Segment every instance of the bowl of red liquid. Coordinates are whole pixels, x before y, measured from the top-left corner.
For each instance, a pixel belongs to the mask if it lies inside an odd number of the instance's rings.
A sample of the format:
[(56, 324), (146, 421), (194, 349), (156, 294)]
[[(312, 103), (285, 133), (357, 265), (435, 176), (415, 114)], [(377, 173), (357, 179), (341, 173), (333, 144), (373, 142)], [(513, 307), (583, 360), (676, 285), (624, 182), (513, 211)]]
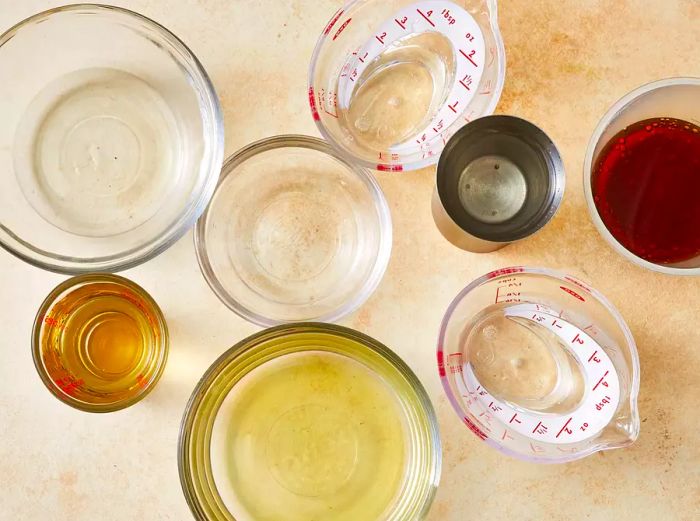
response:
[(599, 123), (589, 143), (584, 165), (584, 189), (592, 220), (605, 239), (621, 254), (638, 265), (663, 273), (681, 275), (700, 275), (700, 78), (674, 78), (656, 81), (642, 86), (629, 93), (612, 106)]

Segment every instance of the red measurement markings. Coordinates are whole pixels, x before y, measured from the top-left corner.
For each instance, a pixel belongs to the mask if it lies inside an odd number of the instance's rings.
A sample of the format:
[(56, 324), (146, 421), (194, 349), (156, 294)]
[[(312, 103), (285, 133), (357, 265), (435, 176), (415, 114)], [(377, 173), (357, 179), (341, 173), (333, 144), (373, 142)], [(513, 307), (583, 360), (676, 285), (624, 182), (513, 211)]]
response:
[(605, 405), (610, 403), (610, 397), (606, 395), (601, 401), (600, 403), (596, 404), (596, 410), (600, 411)]
[(383, 33), (379, 35), (375, 35), (375, 38), (382, 44), (384, 44), (384, 38), (386, 38), (387, 34), (387, 32), (381, 32)]
[[(491, 279), (499, 276), (511, 274), (520, 273), (525, 270), (521, 267), (515, 267), (513, 268), (504, 268), (492, 271), (486, 275), (487, 279)], [(501, 282), (507, 282), (515, 279), (509, 279)]]
[(537, 425), (533, 430), (532, 433), (537, 433), (543, 435), (547, 433), (548, 428), (540, 421)]
[(446, 374), (445, 366), (444, 361), (444, 354), (442, 350), (438, 350), (437, 355), (438, 369), (440, 377), (444, 377)]
[(444, 120), (440, 119), (442, 120), (439, 120), (435, 127), (433, 127), (433, 131), (436, 133), (438, 133), (443, 129), (444, 125)]
[(573, 339), (571, 341), (572, 344), (577, 344), (582, 345), (584, 344), (584, 340), (581, 338), (580, 339), (580, 335), (577, 333)]
[(390, 165), (382, 164), (378, 164), (376, 168), (378, 171), (395, 172), (399, 172), (403, 171), (403, 165), (398, 164)]
[(530, 444), (530, 448), (533, 453), (536, 454), (545, 452), (545, 450), (544, 448), (539, 446), (540, 445), (533, 445), (531, 442)]
[(488, 412), (486, 411), (479, 413), (479, 417), (483, 419), (483, 420), (487, 425), (491, 426), (491, 422), (493, 418), (493, 416)]
[(466, 89), (471, 90), (469, 86), (472, 84), (473, 80), (471, 76), (471, 75), (468, 74), (458, 82)]
[(502, 409), (503, 408), (498, 405), (494, 404), (493, 400), (489, 405), (488, 408), (495, 412), (501, 411)]
[(498, 303), (500, 288), (501, 290), (500, 286), (496, 288), (495, 304), (496, 303)]
[(562, 328), (562, 326), (558, 324), (556, 319), (554, 319), (551, 325), (554, 327), (561, 328)]
[(517, 413), (514, 413), (514, 414), (511, 419), (510, 418), (509, 424), (513, 423), (513, 421), (517, 422), (518, 423), (522, 423), (521, 421), (517, 419)]
[(441, 13), (446, 20), (448, 21), (448, 25), (452, 25), (456, 23), (456, 19), (452, 16), (449, 10), (450, 9), (443, 9)]
[(338, 37), (347, 27), (351, 22), (353, 18), (350, 18), (344, 22), (339, 28), (331, 40), (335, 41)]
[(369, 53), (368, 52), (364, 52), (366, 53), (362, 56), (358, 56), (359, 61), (363, 63), (365, 63), (365, 61), (367, 58)]
[(408, 19), (408, 17), (404, 16), (401, 20), (395, 19), (394, 19), (397, 24), (403, 29), (404, 29), (405, 31), (406, 27), (405, 25)]
[(480, 439), (484, 440), (488, 437), (487, 436), (472, 420), (465, 416), (463, 420), (470, 430), (480, 438)]
[(429, 17), (430, 16), (432, 15), (433, 11), (431, 10), (427, 12), (427, 15), (423, 13), (420, 9), (416, 9), (417, 12), (427, 21), (431, 24), (431, 26), (435, 27), (435, 26), (434, 22), (431, 21)]
[(492, 91), (492, 80), (487, 80), (487, 81), (484, 86), (484, 89), (478, 94), (483, 95), (487, 95), (491, 93)]
[(587, 361), (590, 362), (600, 363), (601, 361), (601, 359), (597, 357), (596, 358), (597, 350), (595, 350), (592, 355), (591, 355)]
[(478, 64), (474, 61), (473, 57), (475, 56), (476, 51), (474, 50), (470, 51), (469, 55), (464, 51), (460, 49), (459, 52), (469, 61), (476, 67), (478, 67)]
[(604, 382), (605, 377), (608, 375), (609, 371), (606, 371), (593, 388), (592, 390), (594, 391), (602, 384), (607, 387), (608, 386), (607, 382)]
[(312, 86), (309, 90), (308, 97), (310, 106), (312, 113), (313, 119), (317, 121), (320, 120), (320, 116), (316, 107), (316, 103), (314, 91), (313, 87)]
[(585, 302), (585, 299), (580, 295), (576, 292), (570, 289), (560, 285), (560, 289), (564, 291), (574, 297), (583, 302)]
[(486, 390), (482, 389), (480, 385), (476, 388), (476, 392), (477, 392), (479, 396), (484, 396), (488, 394)]
[(586, 422), (585, 422), (580, 426), (580, 430), (583, 431), (585, 431), (589, 426), (590, 425)]
[(54, 327), (58, 325), (58, 320), (55, 318), (47, 316), (47, 317), (44, 318), (44, 323), (52, 327)]
[(565, 430), (568, 434), (572, 434), (572, 430), (567, 428), (569, 424), (572, 420), (572, 417), (570, 417), (566, 422), (562, 428), (558, 433), (556, 436), (556, 438), (560, 438), (559, 437)]
[(448, 361), (447, 365), (449, 368), (451, 373), (455, 374), (463, 372), (463, 357), (462, 353), (453, 353), (448, 356)]
[(448, 105), (448, 106), (456, 115), (457, 111), (456, 108), (459, 102), (459, 100), (452, 105)]
[(324, 32), (324, 35), (328, 35), (330, 31), (335, 24), (343, 13), (345, 11), (341, 9), (337, 13), (332, 19), (327, 26)]
[(506, 429), (503, 434), (501, 438), (502, 442), (503, 441), (507, 438), (511, 440), (515, 439), (514, 438), (508, 434), (508, 430)]

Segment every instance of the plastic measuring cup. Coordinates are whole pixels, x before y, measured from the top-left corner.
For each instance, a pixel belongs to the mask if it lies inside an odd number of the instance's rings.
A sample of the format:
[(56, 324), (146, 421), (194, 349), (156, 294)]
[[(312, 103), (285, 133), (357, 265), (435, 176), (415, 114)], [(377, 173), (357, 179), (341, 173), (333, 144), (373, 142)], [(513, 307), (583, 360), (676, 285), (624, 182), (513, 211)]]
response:
[(369, 168), (391, 171), (411, 170), (434, 164), (448, 139), (464, 124), (478, 117), (492, 113), (500, 97), (505, 75), (505, 52), (497, 24), (497, 0), (403, 0), (388, 2), (381, 0), (357, 0), (349, 3), (332, 17), (316, 44), (309, 72), (309, 98), (312, 114), (323, 136), (346, 157)]
[(452, 302), (442, 322), (437, 353), (440, 376), (449, 401), (471, 431), (491, 446), (509, 455), (525, 460), (547, 463), (572, 461), (599, 451), (627, 446), (636, 440), (640, 426), (636, 403), (639, 386), (639, 360), (632, 335), (619, 314), (603, 295), (575, 278), (550, 270), (538, 268), (514, 267), (491, 272), (470, 283)]

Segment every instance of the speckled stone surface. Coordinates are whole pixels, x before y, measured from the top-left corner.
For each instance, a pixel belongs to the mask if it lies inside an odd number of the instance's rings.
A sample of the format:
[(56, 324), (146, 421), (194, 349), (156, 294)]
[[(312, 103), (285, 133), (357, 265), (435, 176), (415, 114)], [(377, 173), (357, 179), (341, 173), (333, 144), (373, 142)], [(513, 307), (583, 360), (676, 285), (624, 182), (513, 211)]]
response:
[[(586, 143), (599, 118), (613, 102), (637, 85), (662, 77), (700, 74), (700, 1), (688, 0), (503, 0), (498, 7), (508, 60), (505, 89), (497, 111), (528, 118), (549, 133), (561, 149), (567, 172), (567, 192), (560, 212), (542, 232), (530, 239), (491, 254), (477, 255), (455, 249), (435, 230), (429, 209), (435, 170), (377, 176), (388, 198), (394, 218), (394, 249), (387, 275), (367, 304), (343, 322), (375, 337), (401, 354), (427, 386), (439, 414), (444, 450), (443, 480), (429, 519), (433, 521), (561, 520), (692, 521), (700, 518), (700, 280), (657, 275), (626, 262), (599, 237), (589, 219), (582, 191), (582, 165)], [(0, 520), (187, 520), (191, 517), (179, 486), (176, 458), (177, 437), (182, 411), (198, 378), (223, 350), (258, 328), (234, 316), (214, 296), (199, 273), (190, 233), (156, 260), (124, 273), (150, 291), (167, 315), (172, 341), (169, 363), (159, 386), (140, 404), (122, 412), (95, 416), (71, 410), (50, 396), (35, 373), (30, 354), (30, 330), (35, 311), (46, 294), (64, 277), (36, 270), (0, 250)], [(492, 269), (516, 264), (537, 265), (562, 269), (589, 282), (608, 296), (626, 319), (638, 343), (642, 369), (640, 404), (642, 431), (638, 442), (629, 449), (601, 453), (565, 466), (539, 466), (511, 460), (488, 448), (464, 427), (444, 399), (435, 366), (434, 347), (440, 318), (453, 296), (472, 279)], [(253, 140), (280, 133), (317, 134), (307, 106), (306, 72), (316, 37), (341, 0), (184, 0), (176, 2), (133, 0), (114, 3), (137, 10), (169, 27), (191, 47), (207, 68), (221, 97), (225, 115), (227, 155)], [(0, 31), (31, 14), (61, 2), (1, 0)]]

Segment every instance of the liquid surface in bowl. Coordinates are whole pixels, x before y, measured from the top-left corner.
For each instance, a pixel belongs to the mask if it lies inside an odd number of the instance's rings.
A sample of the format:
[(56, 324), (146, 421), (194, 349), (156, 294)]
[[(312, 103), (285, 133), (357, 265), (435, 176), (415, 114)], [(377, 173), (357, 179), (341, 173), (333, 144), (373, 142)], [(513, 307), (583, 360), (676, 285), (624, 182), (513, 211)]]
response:
[(41, 90), (26, 110), (16, 133), (14, 148), (16, 175), (25, 198), (46, 221), (67, 232), (88, 237), (107, 237), (131, 230), (150, 220), (171, 195), (180, 177), (180, 156), (185, 148), (176, 145), (180, 139), (177, 119), (161, 94), (142, 79), (125, 71), (108, 68), (90, 68), (74, 71), (58, 78)]
[(700, 190), (700, 127), (690, 122), (671, 118), (655, 118), (638, 122), (624, 129), (613, 137), (601, 151), (591, 180), (594, 200), (601, 218), (612, 235), (633, 254), (653, 263), (666, 264), (682, 262), (700, 256), (700, 205), (696, 199)]
[(454, 51), (451, 42), (442, 34), (434, 32), (409, 36), (392, 44), (374, 60), (357, 81), (358, 85), (353, 93), (348, 109), (339, 115), (350, 132), (365, 146), (382, 149), (401, 143), (411, 138), (427, 124), (444, 102), (454, 79)]
[(49, 377), (62, 392), (74, 399), (93, 404), (113, 403), (127, 400), (143, 392), (143, 388), (151, 382), (154, 370), (162, 353), (157, 350), (163, 334), (151, 305), (139, 294), (120, 284), (109, 282), (95, 282), (81, 286), (70, 292), (53, 305), (44, 317), (40, 338), (41, 361)]
[(213, 476), (222, 499), (237, 520), (268, 520), (307, 521), (312, 519), (357, 521), (382, 518), (382, 514), (394, 501), (403, 482), (408, 454), (406, 429), (398, 400), (386, 383), (363, 365), (342, 355), (310, 351), (282, 356), (255, 369), (244, 378), (225, 399), (214, 425), (211, 454)]

